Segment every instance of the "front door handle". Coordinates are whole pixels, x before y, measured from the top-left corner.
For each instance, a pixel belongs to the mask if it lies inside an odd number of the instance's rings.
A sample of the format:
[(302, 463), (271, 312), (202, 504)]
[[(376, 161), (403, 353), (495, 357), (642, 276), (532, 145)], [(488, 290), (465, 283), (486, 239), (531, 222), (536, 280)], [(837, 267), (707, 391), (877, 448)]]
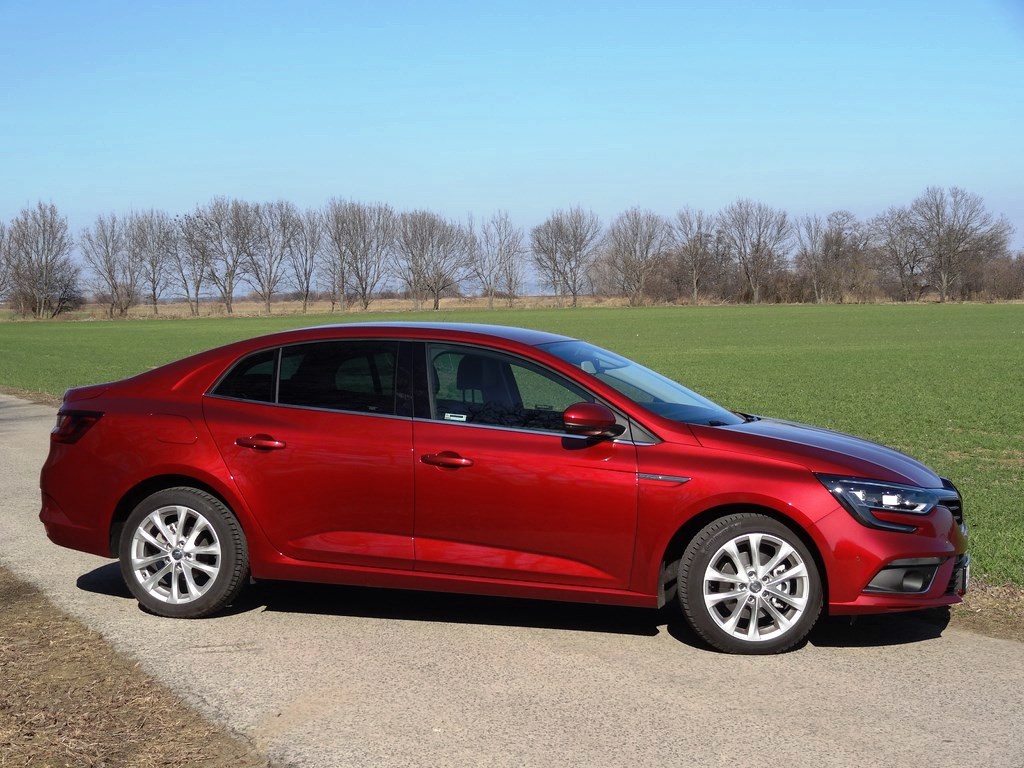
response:
[(436, 454), (429, 454), (421, 456), (421, 462), (428, 465), (446, 468), (458, 468), (469, 467), (473, 465), (473, 460), (462, 457), (451, 451), (444, 451)]
[(247, 437), (238, 437), (235, 442), (237, 446), (259, 450), (278, 450), (286, 448), (286, 442), (277, 440), (270, 436), (265, 434), (257, 434)]

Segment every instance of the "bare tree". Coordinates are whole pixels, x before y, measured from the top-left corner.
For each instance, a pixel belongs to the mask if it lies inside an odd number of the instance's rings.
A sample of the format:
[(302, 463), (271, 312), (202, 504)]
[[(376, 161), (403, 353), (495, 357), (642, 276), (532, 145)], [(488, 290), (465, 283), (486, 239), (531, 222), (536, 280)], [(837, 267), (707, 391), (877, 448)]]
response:
[(38, 203), (34, 208), (26, 208), (11, 222), (7, 235), (9, 295), (19, 313), (38, 317), (54, 317), (64, 311), (80, 306), (83, 300), (79, 284), (80, 270), (71, 257), (73, 241), (68, 231), (67, 221), (53, 204)]
[(267, 314), (271, 313), (273, 295), (279, 288), (286, 271), (286, 258), (292, 247), (300, 227), (300, 216), (293, 202), (277, 201), (268, 203), (250, 205), (237, 226), (246, 228), (239, 238), (244, 245), (244, 259), (245, 267), (243, 276), (262, 300)]
[(667, 222), (660, 216), (651, 211), (632, 208), (619, 215), (612, 224), (606, 237), (606, 246), (609, 265), (621, 289), (627, 296), (631, 306), (639, 306), (644, 302), (647, 283), (655, 272), (664, 265), (670, 239), (671, 230)]
[(495, 297), (500, 293), (504, 295), (510, 307), (522, 288), (522, 263), (525, 255), (524, 232), (514, 225), (505, 211), (497, 211), (482, 227), (478, 238), (473, 231), (472, 221), (469, 228), (472, 253), (472, 271), (488, 301), (488, 308), (493, 310)]
[(865, 272), (869, 267), (864, 256), (868, 242), (867, 232), (854, 215), (850, 211), (841, 210), (830, 213), (824, 221), (819, 215), (808, 215), (799, 219), (795, 227), (797, 244), (796, 265), (798, 271), (810, 281), (816, 303), (841, 302), (847, 289), (860, 296), (872, 289), (866, 282), (875, 282)]
[(721, 267), (721, 251), (715, 248), (716, 230), (714, 217), (701, 210), (685, 208), (678, 212), (672, 226), (678, 270), (681, 282), (687, 286), (692, 304), (698, 304), (701, 290)]
[(228, 314), (233, 314), (233, 300), (238, 281), (245, 277), (249, 254), (253, 248), (258, 229), (258, 217), (257, 206), (243, 201), (217, 197), (205, 206), (197, 208), (193, 215), (194, 235), (204, 238), (207, 257), (207, 276), (217, 289)]
[(323, 273), (328, 283), (333, 312), (336, 304), (343, 312), (346, 308), (348, 285), (348, 261), (345, 240), (345, 227), (342, 221), (345, 214), (345, 202), (333, 197), (324, 209), (323, 218), (326, 235), (323, 257)]
[(542, 285), (553, 292), (560, 307), (564, 293), (564, 281), (562, 277), (561, 263), (562, 259), (562, 238), (560, 222), (551, 217), (531, 230), (531, 250), (533, 263)]
[(798, 219), (794, 228), (797, 242), (797, 250), (795, 259), (797, 269), (810, 280), (816, 303), (822, 303), (826, 301), (825, 232), (825, 222), (818, 214), (804, 216)]
[(339, 273), (344, 277), (346, 285), (355, 295), (363, 310), (367, 309), (387, 276), (394, 249), (397, 232), (397, 219), (392, 207), (380, 203), (370, 204), (332, 199), (328, 204), (325, 215), (330, 245), (341, 266)]
[(343, 259), (339, 257), (335, 249), (329, 245), (331, 238), (325, 238), (325, 246), (321, 251), (317, 270), (318, 280), (322, 291), (327, 293), (330, 300), (332, 313), (338, 308), (344, 311), (346, 305), (345, 292), (345, 265)]
[(719, 214), (719, 226), (731, 250), (738, 262), (749, 289), (752, 303), (760, 302), (765, 284), (785, 263), (791, 230), (786, 212), (748, 199), (740, 199), (729, 206)]
[(10, 278), (11, 274), (8, 236), (6, 223), (0, 219), (0, 300), (6, 298), (10, 289)]
[(138, 303), (144, 267), (144, 256), (139, 240), (133, 236), (130, 217), (119, 217), (114, 213), (107, 215), (99, 215), (92, 226), (83, 231), (79, 241), (80, 250), (93, 275), (98, 296), (106, 300), (108, 317), (124, 317), (132, 306)]
[(601, 240), (602, 228), (600, 220), (594, 213), (577, 207), (567, 210), (559, 210), (531, 231), (531, 241), (534, 263), (544, 283), (555, 291), (558, 298), (567, 294), (571, 297), (571, 306), (576, 307), (580, 296), (585, 290), (589, 270), (597, 255)]
[(206, 224), (198, 213), (186, 215), (177, 221), (178, 236), (170, 241), (173, 268), (185, 295), (192, 316), (199, 316), (200, 296), (209, 270), (210, 260), (210, 246), (206, 233)]
[(978, 281), (977, 292), (981, 297), (987, 300), (1001, 300), (1005, 301), (1019, 299), (1024, 297), (1024, 249), (1014, 255), (1007, 253), (1001, 256), (995, 256), (983, 265)]
[(842, 302), (849, 292), (859, 302), (871, 301), (876, 297), (879, 282), (875, 260), (872, 258), (870, 229), (848, 210), (837, 210), (829, 214), (826, 220), (825, 239), (825, 273), (827, 294), (832, 300)]
[(164, 211), (150, 210), (145, 212), (130, 214), (127, 223), (127, 235), (129, 247), (140, 254), (142, 265), (140, 284), (140, 291), (150, 306), (154, 315), (158, 314), (158, 305), (171, 280), (174, 257), (177, 246), (178, 229), (174, 222)]
[(417, 303), (428, 295), (432, 297), (434, 311), (438, 310), (441, 296), (447, 292), (458, 289), (460, 284), (471, 272), (470, 250), (467, 233), (461, 226), (429, 211), (418, 210), (401, 214), (398, 218), (397, 236), (394, 260), (395, 272)]
[(904, 207), (892, 207), (871, 221), (870, 230), (877, 264), (882, 272), (899, 285), (898, 298), (903, 301), (917, 301), (926, 287), (925, 275), (926, 257), (918, 232), (913, 223), (908, 209)]
[(503, 263), (499, 278), (499, 291), (505, 298), (506, 303), (509, 308), (513, 307), (516, 301), (524, 291), (524, 264), (526, 248), (522, 240), (523, 234), (520, 229), (520, 237), (518, 245), (513, 247), (519, 252), (515, 258), (510, 258)]
[(324, 250), (324, 233), (323, 218), (319, 210), (307, 209), (301, 216), (287, 258), (297, 288), (302, 298), (302, 312), (306, 314), (312, 290), (314, 277)]
[(990, 258), (993, 254), (1006, 253), (1011, 230), (1009, 224), (1003, 219), (996, 220), (985, 208), (982, 198), (957, 187), (946, 190), (940, 187), (930, 187), (910, 205), (910, 217), (926, 253), (928, 268), (939, 291), (941, 301), (946, 301), (952, 291), (959, 283), (972, 260)]

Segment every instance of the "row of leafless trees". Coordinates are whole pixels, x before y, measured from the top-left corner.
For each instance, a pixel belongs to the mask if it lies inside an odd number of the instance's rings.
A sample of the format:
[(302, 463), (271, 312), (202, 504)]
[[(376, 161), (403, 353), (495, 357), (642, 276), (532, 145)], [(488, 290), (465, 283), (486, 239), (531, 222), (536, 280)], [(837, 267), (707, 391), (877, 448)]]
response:
[(932, 186), (906, 207), (893, 207), (869, 221), (861, 221), (848, 210), (791, 219), (786, 212), (751, 200), (740, 200), (715, 213), (685, 208), (669, 221), (649, 211), (629, 210), (617, 217), (595, 251), (593, 272), (601, 291), (626, 295), (634, 304), (686, 295), (693, 303), (703, 298), (724, 300), (837, 302), (888, 299), (916, 301), (931, 293), (941, 301), (972, 298), (1009, 299), (1024, 297), (1024, 254), (1009, 254), (1010, 224), (987, 211), (981, 198), (955, 187), (948, 190)]
[(328, 296), (333, 307), (366, 309), (383, 291), (397, 292), (438, 309), (440, 298), (474, 291), (511, 305), (524, 292), (530, 268), (543, 289), (575, 307), (582, 294), (624, 295), (634, 306), (652, 301), (869, 301), (887, 298), (913, 302), (932, 292), (941, 301), (970, 298), (1010, 299), (1024, 297), (1024, 254), (1009, 254), (1010, 225), (987, 211), (981, 198), (957, 188), (931, 187), (909, 205), (891, 208), (868, 222), (845, 210), (793, 219), (785, 211), (743, 198), (715, 213), (685, 208), (670, 219), (637, 207), (623, 212), (606, 227), (596, 215), (579, 207), (557, 211), (527, 233), (500, 211), (483, 222), (451, 220), (427, 210), (397, 212), (388, 205), (332, 199), (323, 208), (301, 210), (288, 201), (258, 203), (220, 197), (175, 218), (160, 210), (101, 215), (74, 240), (56, 206), (41, 203), (0, 224), (0, 296), (21, 313), (43, 318), (81, 304), (83, 282), (112, 317), (124, 316), (133, 305), (148, 304), (155, 315), (166, 297), (184, 297), (195, 315), (202, 298), (216, 295), (230, 314), (235, 296), (248, 288), (271, 312), (273, 299), (287, 293), (299, 297), (305, 310), (313, 296)]

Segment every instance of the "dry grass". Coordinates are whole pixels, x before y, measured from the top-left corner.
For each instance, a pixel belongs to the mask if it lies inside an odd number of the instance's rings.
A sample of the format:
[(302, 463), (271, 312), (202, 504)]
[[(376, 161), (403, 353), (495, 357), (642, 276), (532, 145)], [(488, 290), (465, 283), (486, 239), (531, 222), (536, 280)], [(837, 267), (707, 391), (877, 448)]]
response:
[(0, 393), (14, 396), (24, 400), (43, 405), (47, 405), (56, 408), (60, 406), (63, 398), (43, 392), (37, 392), (4, 386), (0, 386)]
[(988, 636), (1024, 642), (1024, 589), (1012, 584), (991, 585), (973, 580), (962, 604), (952, 607), (952, 622), (954, 626)]
[(0, 766), (135, 767), (170, 765), (252, 767), (270, 765), (249, 745), (210, 724), (202, 716), (140, 670), (137, 664), (113, 651), (99, 635), (57, 610), (39, 591), (15, 578), (10, 572), (0, 566), (0, 594), (5, 595), (0, 620)]
[[(371, 316), (382, 313), (401, 313), (432, 310), (432, 304), (429, 300), (418, 304), (410, 299), (381, 299), (374, 300), (365, 312), (357, 305), (349, 305), (347, 309), (332, 308), (329, 301), (314, 301), (309, 303), (306, 315), (334, 315), (348, 319), (362, 315)], [(505, 300), (495, 300), (493, 308), (523, 310), (556, 308), (560, 305), (554, 296), (526, 296), (515, 300), (510, 308)], [(441, 299), (440, 310), (444, 312), (488, 310), (488, 301), (481, 297), (454, 297)], [(233, 317), (264, 317), (268, 315), (262, 302), (249, 299), (236, 299), (233, 303)], [(102, 305), (88, 302), (81, 309), (58, 318), (65, 320), (96, 320), (107, 319), (106, 308)], [(185, 301), (174, 301), (159, 304), (157, 319), (181, 319), (190, 317), (190, 308)], [(629, 303), (621, 297), (606, 297), (586, 296), (578, 298), (580, 307), (625, 307)], [(271, 314), (275, 316), (302, 315), (301, 301), (273, 300)], [(223, 303), (213, 299), (201, 301), (199, 317), (227, 317)], [(136, 305), (127, 312), (130, 319), (150, 319), (154, 317), (151, 305)], [(569, 300), (564, 300), (562, 304), (567, 306)]]

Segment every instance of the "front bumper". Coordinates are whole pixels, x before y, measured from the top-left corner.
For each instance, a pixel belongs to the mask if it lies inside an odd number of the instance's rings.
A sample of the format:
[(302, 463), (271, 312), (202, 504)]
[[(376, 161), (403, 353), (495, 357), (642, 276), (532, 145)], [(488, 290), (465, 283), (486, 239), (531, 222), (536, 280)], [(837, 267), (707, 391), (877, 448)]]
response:
[[(967, 552), (967, 526), (949, 510), (941, 506), (917, 523), (919, 527), (915, 533), (902, 533), (870, 529), (860, 525), (841, 507), (818, 522), (817, 529), (829, 544), (825, 556), (828, 579), (828, 611), (834, 615), (843, 615), (896, 612), (952, 605), (961, 602), (970, 580), (970, 558)], [(902, 563), (933, 562), (928, 580), (887, 580), (883, 575), (888, 571), (903, 574)], [(879, 583), (890, 585), (887, 589), (878, 589)]]

